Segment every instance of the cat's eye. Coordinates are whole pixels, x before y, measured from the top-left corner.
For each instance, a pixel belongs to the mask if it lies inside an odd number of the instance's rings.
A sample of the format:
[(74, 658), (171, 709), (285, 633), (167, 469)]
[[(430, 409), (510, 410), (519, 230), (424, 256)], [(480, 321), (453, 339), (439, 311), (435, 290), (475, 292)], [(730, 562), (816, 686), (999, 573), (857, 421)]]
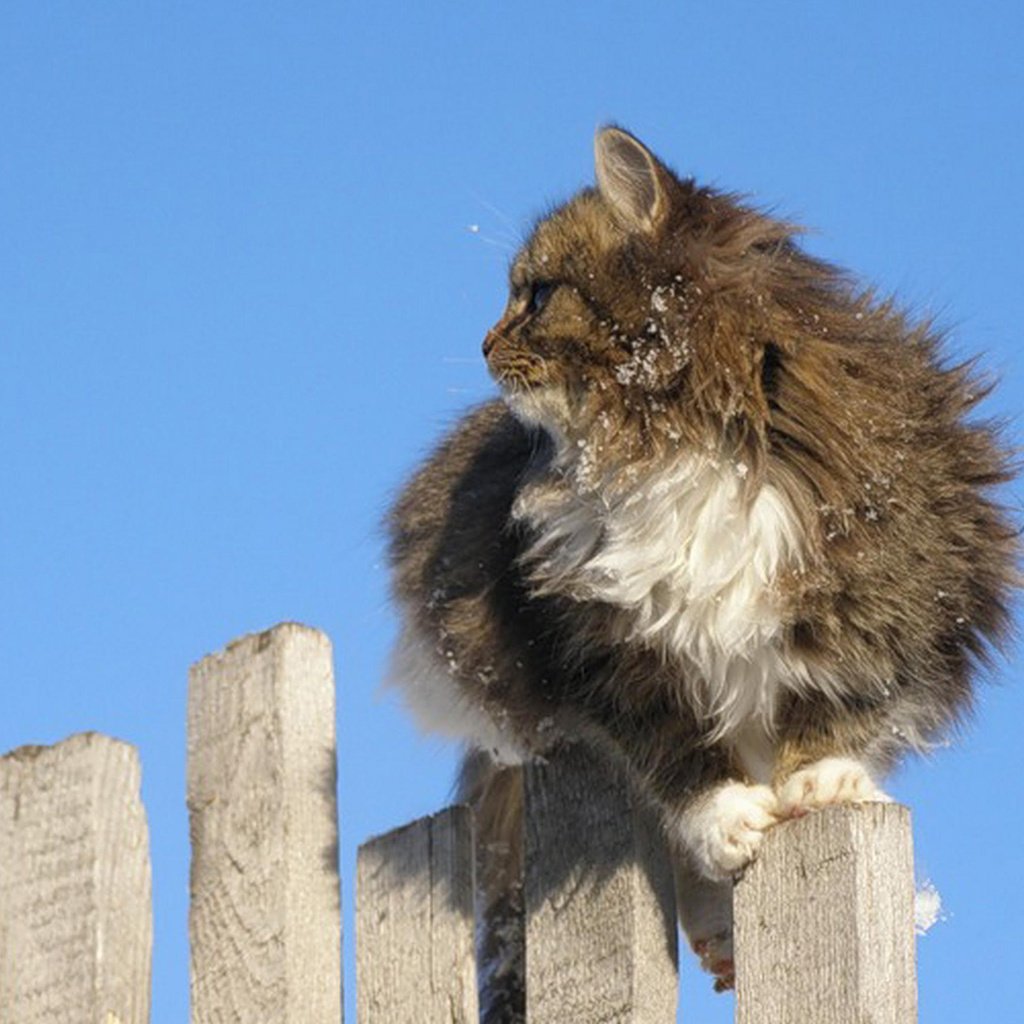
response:
[(527, 302), (527, 311), (533, 315), (542, 311), (550, 299), (555, 290), (556, 286), (552, 283), (548, 282), (539, 282), (532, 285), (529, 291)]

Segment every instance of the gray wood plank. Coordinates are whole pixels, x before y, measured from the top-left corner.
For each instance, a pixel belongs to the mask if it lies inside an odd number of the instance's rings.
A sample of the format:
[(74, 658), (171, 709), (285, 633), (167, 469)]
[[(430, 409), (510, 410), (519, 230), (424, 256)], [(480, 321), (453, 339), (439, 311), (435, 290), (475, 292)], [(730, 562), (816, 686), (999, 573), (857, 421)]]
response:
[(371, 840), (360, 847), (357, 868), (356, 917), (358, 1021), (362, 1024), (473, 1024), (479, 1019), (474, 945), (474, 864), (472, 814), (467, 807), (453, 807)]
[(190, 916), (192, 1019), (195, 1024), (272, 1021), (282, 1024), (336, 1024), (341, 1018), (340, 899), (337, 854), (335, 703), (330, 642), (323, 633), (290, 622), (240, 640), (195, 665), (190, 674), (188, 714), (188, 801), (192, 841), (191, 902)]
[(559, 754), (548, 763), (526, 768), (525, 862), (527, 1018), (531, 1024), (620, 1024), (670, 1024), (675, 1021), (677, 998), (677, 937), (673, 875), (658, 822), (625, 777), (606, 762), (578, 745)]
[(913, 905), (914, 896), (912, 843), (909, 812), (902, 805), (877, 803), (831, 807), (777, 827), (768, 834), (759, 856), (734, 891), (738, 1024), (864, 1024), (911, 1024), (917, 1019)]
[(77, 735), (51, 747), (22, 747), (0, 759), (0, 1019), (6, 1024), (80, 1024), (84, 1021), (115, 1021), (119, 1024), (145, 1024), (149, 1019), (152, 935), (150, 866), (147, 825), (140, 798), (140, 766), (136, 750), (126, 743), (92, 733)]

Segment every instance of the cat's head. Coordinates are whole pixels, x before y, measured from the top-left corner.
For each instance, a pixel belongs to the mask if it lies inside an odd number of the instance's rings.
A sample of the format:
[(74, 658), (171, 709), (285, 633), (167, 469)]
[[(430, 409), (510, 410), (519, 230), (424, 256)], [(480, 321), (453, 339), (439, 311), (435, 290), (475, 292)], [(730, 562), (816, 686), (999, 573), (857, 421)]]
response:
[(732, 436), (735, 444), (763, 433), (773, 378), (781, 353), (774, 337), (781, 290), (808, 273), (812, 262), (791, 243), (791, 227), (748, 208), (733, 198), (676, 176), (638, 140), (618, 127), (600, 129), (595, 139), (596, 189), (585, 189), (540, 222), (511, 265), (508, 307), (484, 341), (484, 355), (511, 408), (525, 421), (538, 425), (567, 445), (600, 435), (619, 461), (659, 455), (687, 444), (709, 445)]

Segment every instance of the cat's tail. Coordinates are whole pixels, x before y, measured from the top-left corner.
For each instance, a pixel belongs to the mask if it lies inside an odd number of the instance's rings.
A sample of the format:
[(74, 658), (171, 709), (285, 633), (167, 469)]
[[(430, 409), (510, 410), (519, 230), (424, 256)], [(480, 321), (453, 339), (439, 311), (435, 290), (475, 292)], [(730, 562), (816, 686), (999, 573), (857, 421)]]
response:
[(477, 842), (478, 940), (481, 1024), (522, 1024), (525, 1020), (525, 929), (523, 879), (523, 774), (521, 768), (497, 765), (486, 753), (477, 750), (467, 754), (462, 761), (458, 784), (458, 802), (470, 804), (474, 808)]

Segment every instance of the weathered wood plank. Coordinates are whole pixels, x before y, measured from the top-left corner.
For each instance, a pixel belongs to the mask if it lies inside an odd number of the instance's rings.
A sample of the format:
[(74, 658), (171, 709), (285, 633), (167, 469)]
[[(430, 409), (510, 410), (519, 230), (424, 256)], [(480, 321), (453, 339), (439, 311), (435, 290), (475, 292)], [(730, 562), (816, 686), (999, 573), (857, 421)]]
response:
[(472, 815), (467, 807), (454, 807), (371, 840), (361, 846), (358, 857), (356, 889), (357, 994), (358, 1024), (476, 1024), (478, 1017), (476, 966), (474, 951), (474, 860)]
[(896, 803), (830, 807), (771, 830), (758, 857), (734, 890), (737, 978), (737, 1024), (864, 1024), (911, 1024), (917, 1020), (913, 904), (913, 858), (909, 811)]
[(0, 1019), (6, 1024), (79, 1024), (84, 1021), (116, 1020), (121, 1024), (144, 1024), (149, 1020), (152, 935), (150, 866), (147, 825), (140, 797), (140, 764), (132, 746), (98, 734), (80, 734), (51, 747), (21, 747), (0, 759)]
[(553, 758), (548, 764), (526, 768), (525, 882), (527, 1018), (531, 1024), (668, 1024), (675, 1021), (677, 997), (677, 934), (673, 875), (657, 820), (622, 774), (582, 747), (574, 747)]
[(323, 633), (297, 624), (283, 624), (261, 634), (245, 637), (195, 665), (190, 674), (188, 714), (188, 801), (192, 837), (191, 905), (190, 916), (192, 1019), (195, 1024), (271, 1021), (279, 1024), (337, 1024), (341, 1017), (340, 904), (337, 851), (335, 703), (330, 642)]

